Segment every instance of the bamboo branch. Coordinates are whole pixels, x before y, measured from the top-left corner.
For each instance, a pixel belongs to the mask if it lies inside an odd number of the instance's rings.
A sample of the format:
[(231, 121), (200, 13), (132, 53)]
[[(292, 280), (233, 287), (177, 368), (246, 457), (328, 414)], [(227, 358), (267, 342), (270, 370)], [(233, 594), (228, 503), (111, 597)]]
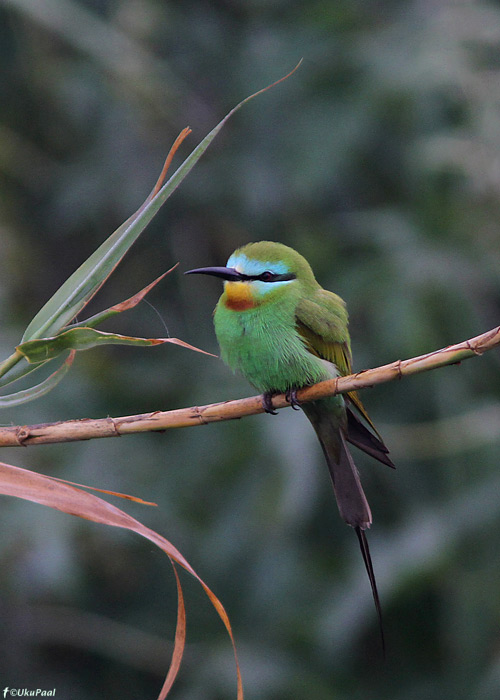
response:
[[(263, 412), (262, 396), (253, 397), (194, 407), (114, 418), (74, 420), (26, 426), (13, 426), (0, 428), (0, 446), (21, 446), (65, 442), (126, 435), (136, 433), (194, 426), (238, 418)], [(399, 360), (383, 366), (322, 382), (298, 391), (297, 398), (302, 403), (338, 394), (359, 390), (396, 379), (452, 364), (479, 355), (500, 345), (500, 326), (471, 339), (424, 355), (405, 360)], [(284, 394), (273, 396), (273, 408), (280, 409), (290, 405)]]

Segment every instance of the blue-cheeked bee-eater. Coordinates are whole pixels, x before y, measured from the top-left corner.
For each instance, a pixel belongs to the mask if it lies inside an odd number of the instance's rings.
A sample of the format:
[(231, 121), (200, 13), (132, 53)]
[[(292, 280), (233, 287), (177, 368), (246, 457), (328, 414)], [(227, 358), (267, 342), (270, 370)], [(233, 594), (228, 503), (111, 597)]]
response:
[[(214, 325), (223, 360), (234, 370), (239, 370), (258, 391), (262, 393), (265, 411), (272, 412), (271, 396), (277, 393), (285, 393), (294, 407), (298, 406), (296, 393), (299, 388), (338, 376), (351, 374), (351, 354), (347, 312), (344, 301), (336, 294), (321, 288), (305, 258), (290, 247), (274, 242), (262, 241), (248, 244), (232, 253), (225, 267), (208, 267), (189, 270), (186, 274), (198, 273), (216, 276), (224, 280), (224, 291), (217, 304), (214, 315)], [(370, 554), (365, 532), (372, 522), (372, 515), (355, 465), (346, 443), (351, 443), (386, 465), (393, 467), (386, 448), (355, 391), (305, 403), (300, 406), (315, 429), (328, 464), (340, 515), (356, 532), (368, 575), (382, 631), (380, 603)]]

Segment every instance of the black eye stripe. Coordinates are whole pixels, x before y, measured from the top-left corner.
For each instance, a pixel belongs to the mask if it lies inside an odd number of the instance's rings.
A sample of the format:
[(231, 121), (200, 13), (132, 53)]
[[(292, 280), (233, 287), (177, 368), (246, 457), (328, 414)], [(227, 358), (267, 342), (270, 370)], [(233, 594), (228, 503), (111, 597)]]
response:
[(265, 271), (259, 275), (259, 279), (264, 282), (268, 281), (269, 282), (274, 280), (275, 276), (275, 275), (272, 271), (266, 270), (268, 271)]
[(295, 275), (290, 273), (282, 274), (276, 274), (270, 271), (266, 271), (258, 275), (246, 275), (240, 272), (240, 279), (247, 281), (261, 281), (269, 283), (280, 281), (289, 281), (295, 279), (296, 277)]

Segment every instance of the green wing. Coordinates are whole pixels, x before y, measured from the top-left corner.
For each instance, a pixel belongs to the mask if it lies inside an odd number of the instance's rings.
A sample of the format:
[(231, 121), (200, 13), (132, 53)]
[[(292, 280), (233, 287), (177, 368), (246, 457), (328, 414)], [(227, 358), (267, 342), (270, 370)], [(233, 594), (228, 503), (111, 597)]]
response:
[(342, 376), (348, 375), (351, 371), (351, 355), (348, 328), (348, 317), (344, 302), (338, 295), (319, 288), (312, 296), (300, 300), (296, 310), (297, 327), (311, 353), (334, 363)]
[[(344, 302), (338, 295), (323, 289), (315, 291), (314, 296), (301, 300), (296, 309), (297, 327), (300, 334), (304, 339), (308, 350), (313, 354), (334, 364), (342, 377), (352, 373), (351, 364), (352, 360), (348, 327), (348, 316)], [(378, 434), (362, 403), (355, 391), (346, 394), (349, 399), (373, 430)]]

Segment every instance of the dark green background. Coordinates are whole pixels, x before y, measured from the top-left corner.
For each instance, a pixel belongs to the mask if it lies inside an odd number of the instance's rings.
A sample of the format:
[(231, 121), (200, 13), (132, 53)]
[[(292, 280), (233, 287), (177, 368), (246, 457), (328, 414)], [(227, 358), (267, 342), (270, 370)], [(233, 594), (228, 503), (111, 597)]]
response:
[[(0, 11), (0, 300), (2, 357), (8, 357), (30, 319), (62, 282), (145, 198), (178, 131), (188, 124), (194, 131), (180, 153), (185, 155), (241, 98), (285, 74), (303, 57), (303, 65), (292, 78), (249, 104), (233, 118), (92, 303), (93, 312), (128, 297), (178, 260), (181, 266), (149, 296), (158, 313), (145, 303), (105, 329), (146, 336), (170, 334), (217, 353), (210, 316), (221, 289), (217, 279), (182, 277), (183, 269), (223, 264), (234, 248), (251, 240), (273, 239), (293, 246), (309, 259), (322, 285), (347, 299), (356, 370), (418, 355), (481, 333), (500, 323), (500, 7), (490, 2), (294, 1), (5, 0)], [(382, 663), (375, 611), (354, 533), (339, 518), (321, 453), (305, 417), (290, 410), (207, 427), (87, 443), (4, 450), (3, 461), (75, 481), (135, 494), (158, 503), (157, 509), (119, 502), (128, 512), (171, 539), (223, 601), (233, 623), (248, 699), (381, 700), (496, 700), (500, 695), (500, 481), (498, 466), (500, 414), (500, 365), (496, 349), (480, 358), (363, 392), (363, 399), (392, 452), (396, 473), (356, 453), (375, 522), (369, 535), (384, 613), (388, 654)], [(0, 687), (56, 689), (59, 700), (155, 698), (167, 667), (175, 623), (175, 584), (166, 556), (139, 538), (4, 496), (0, 524)], [(3, 424), (114, 416), (207, 403), (254, 393), (217, 360), (174, 347), (152, 349), (112, 348), (81, 353), (69, 377), (47, 398), (3, 414)], [(234, 663), (225, 630), (198, 585), (183, 572), (188, 614), (188, 648), (172, 699), (216, 700), (236, 697)]]

